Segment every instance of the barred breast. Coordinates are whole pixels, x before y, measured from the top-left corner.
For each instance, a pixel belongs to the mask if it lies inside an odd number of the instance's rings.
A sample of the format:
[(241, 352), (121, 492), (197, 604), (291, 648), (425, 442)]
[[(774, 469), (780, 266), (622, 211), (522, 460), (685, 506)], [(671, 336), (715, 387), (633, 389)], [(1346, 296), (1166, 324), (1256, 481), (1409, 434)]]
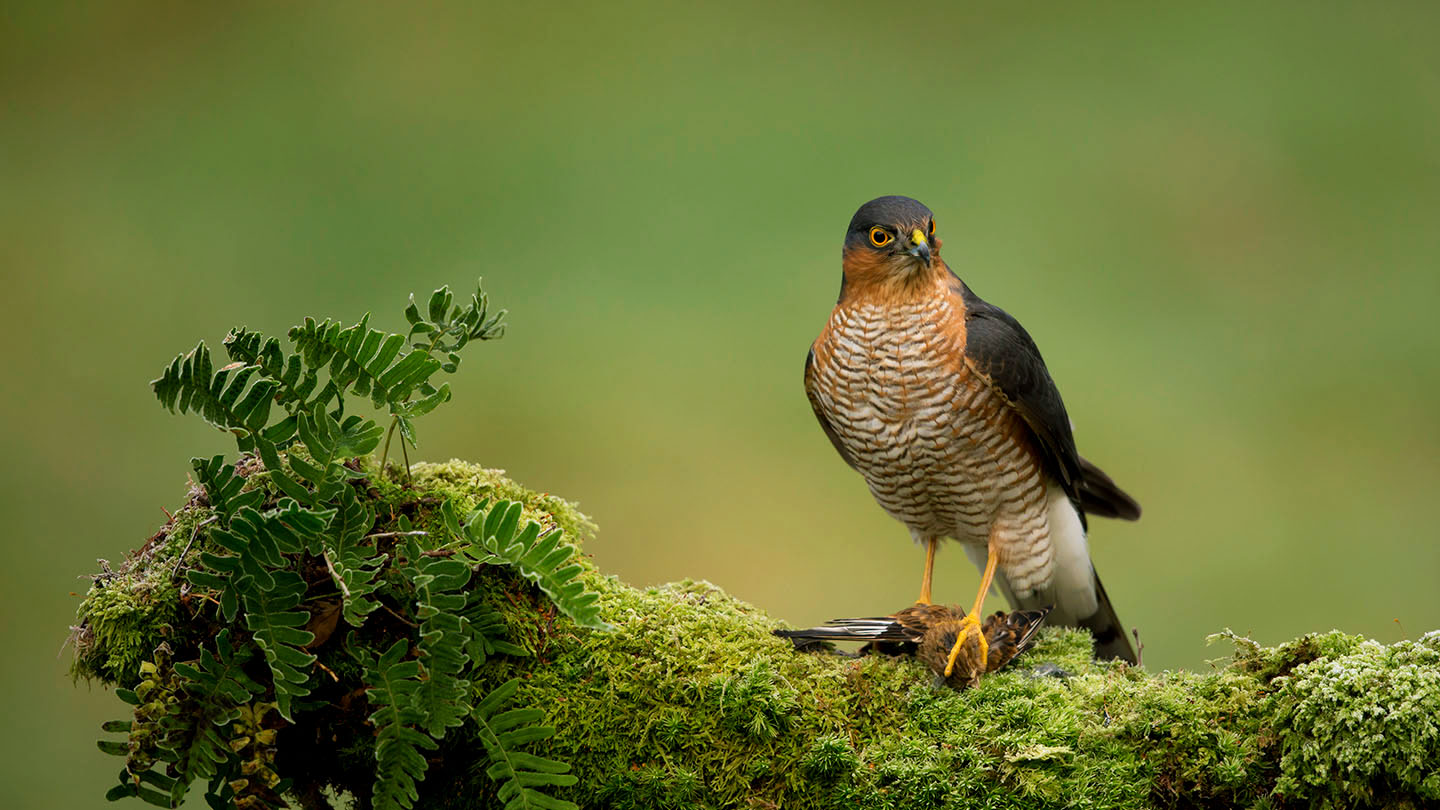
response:
[(993, 533), (1001, 567), (1015, 593), (1021, 598), (1049, 585), (1055, 573), (1047, 506), (1049, 487), (1024, 422), (992, 387), (964, 363), (964, 304), (956, 297), (940, 295), (904, 304), (840, 303), (815, 345), (808, 383), (813, 399), (882, 508), (907, 526), (916, 542), (947, 536), (983, 550)]

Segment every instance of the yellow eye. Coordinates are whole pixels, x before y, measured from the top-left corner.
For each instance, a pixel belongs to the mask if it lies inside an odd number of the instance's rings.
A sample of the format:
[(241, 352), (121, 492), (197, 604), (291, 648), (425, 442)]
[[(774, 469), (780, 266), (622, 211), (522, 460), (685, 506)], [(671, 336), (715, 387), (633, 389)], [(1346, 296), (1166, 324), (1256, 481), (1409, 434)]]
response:
[(929, 224), (929, 235), (933, 236), (935, 229), (935, 224), (932, 218)]
[(880, 227), (872, 227), (869, 233), (869, 237), (872, 244), (877, 247), (881, 247), (893, 241), (893, 236), (887, 231)]

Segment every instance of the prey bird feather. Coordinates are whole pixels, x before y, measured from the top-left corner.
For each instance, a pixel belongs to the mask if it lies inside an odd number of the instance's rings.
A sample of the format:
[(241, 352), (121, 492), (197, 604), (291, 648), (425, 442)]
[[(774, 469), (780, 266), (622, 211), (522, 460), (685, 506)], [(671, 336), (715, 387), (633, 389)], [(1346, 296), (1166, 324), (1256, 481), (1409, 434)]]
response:
[(866, 648), (889, 653), (914, 655), (948, 686), (960, 690), (974, 686), (982, 675), (998, 671), (1031, 646), (1034, 636), (1050, 612), (1049, 608), (995, 613), (985, 619), (981, 631), (988, 644), (983, 660), (978, 653), (980, 645), (965, 645), (946, 675), (950, 654), (963, 627), (967, 613), (962, 607), (933, 604), (918, 604), (888, 616), (864, 618), (835, 619), (823, 626), (799, 630), (776, 630), (775, 635), (789, 639), (801, 650), (816, 642), (853, 641), (867, 642)]

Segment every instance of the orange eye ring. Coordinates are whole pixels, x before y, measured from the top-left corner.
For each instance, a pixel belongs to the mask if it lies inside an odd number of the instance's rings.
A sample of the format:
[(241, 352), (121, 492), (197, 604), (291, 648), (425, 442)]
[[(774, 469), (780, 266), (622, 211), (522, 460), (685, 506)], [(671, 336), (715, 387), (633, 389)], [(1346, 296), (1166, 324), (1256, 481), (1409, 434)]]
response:
[(935, 224), (933, 218), (929, 224), (929, 230), (928, 228), (929, 235), (933, 236), (935, 229)]
[(872, 244), (877, 247), (882, 247), (890, 243), (894, 238), (890, 233), (883, 228), (877, 226), (870, 229), (869, 234), (869, 238)]

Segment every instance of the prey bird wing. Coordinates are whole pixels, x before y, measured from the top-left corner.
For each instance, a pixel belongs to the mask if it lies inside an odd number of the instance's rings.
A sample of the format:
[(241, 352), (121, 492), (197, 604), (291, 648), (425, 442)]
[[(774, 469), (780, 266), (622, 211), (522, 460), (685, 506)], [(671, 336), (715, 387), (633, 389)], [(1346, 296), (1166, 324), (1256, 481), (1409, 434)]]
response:
[(798, 640), (918, 643), (933, 626), (945, 620), (957, 621), (964, 616), (964, 610), (958, 607), (948, 608), (942, 605), (915, 605), (888, 616), (834, 619), (819, 627), (797, 630), (775, 630), (776, 636)]

